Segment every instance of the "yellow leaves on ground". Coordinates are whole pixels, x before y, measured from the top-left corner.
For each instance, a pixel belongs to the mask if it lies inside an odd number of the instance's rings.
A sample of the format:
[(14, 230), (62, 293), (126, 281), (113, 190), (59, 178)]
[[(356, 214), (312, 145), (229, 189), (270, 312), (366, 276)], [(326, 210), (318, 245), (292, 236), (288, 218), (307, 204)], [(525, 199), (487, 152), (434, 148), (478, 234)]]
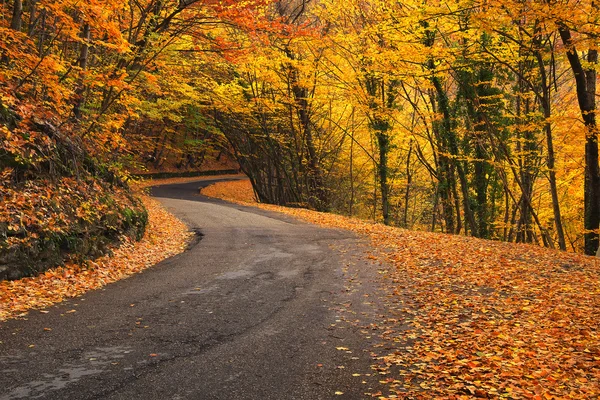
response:
[(188, 230), (186, 226), (163, 208), (156, 200), (143, 195), (142, 200), (149, 214), (149, 223), (145, 234), (141, 242), (124, 241), (118, 248), (114, 249), (112, 256), (105, 256), (91, 261), (86, 265), (71, 264), (50, 270), (38, 276), (14, 281), (0, 281), (0, 321), (20, 315), (31, 309), (46, 307), (70, 297), (78, 296), (89, 290), (96, 289), (134, 274), (184, 250), (192, 234)]
[[(215, 175), (208, 177), (182, 177), (168, 178), (152, 180), (150, 179), (136, 182), (132, 185), (135, 189), (139, 190), (147, 188), (151, 186), (158, 186), (172, 184), (187, 183), (196, 182), (203, 179), (211, 180), (215, 179), (234, 178), (242, 178), (246, 176), (240, 175), (222, 174), (224, 175)], [(243, 190), (248, 190), (245, 186)]]
[(234, 181), (215, 184), (204, 188), (201, 193), (207, 196), (229, 200), (233, 200), (244, 203), (254, 203), (256, 202), (254, 193), (250, 181), (246, 180), (239, 181)]
[[(388, 295), (384, 300), (389, 318), (369, 327), (369, 336), (377, 332), (387, 345), (374, 349), (377, 361), (373, 368), (394, 378), (387, 381), (390, 395), (381, 398), (443, 398), (582, 399), (599, 398), (600, 389), (600, 269), (595, 258), (531, 246), (488, 241), (460, 236), (410, 231), (331, 214), (259, 204), (254, 204), (261, 208), (282, 212), (312, 223), (350, 230), (370, 238), (374, 249), (372, 256), (387, 264), (388, 273), (378, 275)], [(252, 192), (249, 182), (218, 183), (202, 193), (220, 194), (226, 200), (247, 204)], [(400, 325), (410, 325), (408, 330)]]

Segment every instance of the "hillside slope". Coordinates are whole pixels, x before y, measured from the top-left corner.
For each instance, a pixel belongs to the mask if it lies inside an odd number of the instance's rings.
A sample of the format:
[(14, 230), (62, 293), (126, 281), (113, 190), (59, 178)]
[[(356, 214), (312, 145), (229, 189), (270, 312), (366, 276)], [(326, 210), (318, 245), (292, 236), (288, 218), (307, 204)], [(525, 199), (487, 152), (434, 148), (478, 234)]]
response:
[(78, 136), (61, 130), (52, 123), (52, 119), (43, 120), (30, 115), (26, 119), (21, 113), (4, 105), (0, 102), (0, 202), (0, 279), (15, 279), (32, 275), (61, 264), (68, 260), (96, 257), (106, 252), (109, 245), (118, 242), (122, 236), (139, 240), (143, 234), (147, 221), (147, 213), (141, 202), (115, 172), (94, 158)]

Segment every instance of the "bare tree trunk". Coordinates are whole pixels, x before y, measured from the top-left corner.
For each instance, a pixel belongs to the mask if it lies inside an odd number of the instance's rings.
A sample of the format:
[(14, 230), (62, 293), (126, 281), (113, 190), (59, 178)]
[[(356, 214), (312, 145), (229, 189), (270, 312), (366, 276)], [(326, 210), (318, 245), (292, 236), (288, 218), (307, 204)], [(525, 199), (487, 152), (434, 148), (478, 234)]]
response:
[(405, 191), (404, 202), (405, 208), (404, 206), (403, 225), (404, 228), (408, 228), (408, 210), (409, 206), (410, 192), (412, 181), (412, 175), (410, 169), (410, 164), (413, 147), (412, 138), (409, 143), (409, 148), (407, 156), (406, 167), (407, 183)]
[(598, 62), (598, 51), (592, 48), (588, 49), (586, 64), (590, 67), (583, 67), (579, 54), (574, 45), (569, 28), (561, 24), (558, 29), (563, 43), (567, 49), (567, 57), (575, 77), (578, 102), (586, 129), (584, 203), (584, 252), (589, 255), (596, 254), (598, 247), (598, 230), (600, 226), (600, 166), (598, 160), (598, 132), (596, 120), (596, 106), (595, 102), (596, 90), (596, 73), (595, 66)]
[(14, 0), (13, 11), (13, 13), (11, 21), (11, 29), (18, 31), (20, 31), (22, 27), (22, 23), (23, 5), (22, 0)]
[(508, 234), (509, 228), (508, 230), (509, 216), (510, 213), (509, 208), (509, 194), (507, 189), (506, 187), (504, 191), (505, 203), (504, 223), (503, 232), (503, 241), (508, 241)]
[[(542, 97), (541, 101), (545, 119), (544, 124), (544, 130), (546, 135), (547, 151), (547, 165), (549, 172), (549, 180), (552, 202), (555, 226), (558, 240), (559, 248), (566, 251), (566, 245), (558, 195), (555, 168), (555, 158), (552, 133), (552, 127), (550, 122), (551, 112), (551, 101), (550, 96), (551, 84), (547, 76), (546, 69), (541, 52), (537, 50), (535, 53), (540, 74), (542, 89)], [(539, 47), (541, 45), (541, 39), (538, 34), (536, 41)]]
[(353, 108), (351, 118), (351, 130), (350, 153), (350, 164), (349, 166), (350, 190), (349, 215), (352, 216), (353, 214), (354, 199), (355, 195), (354, 180), (353, 168), (354, 158), (354, 115), (355, 110)]
[(28, 30), (28, 34), (29, 36), (33, 36), (37, 22), (37, 0), (31, 0), (30, 5), (29, 21)]
[(547, 107), (548, 111), (545, 116), (546, 118), (545, 127), (547, 147), (547, 166), (549, 170), (549, 179), (555, 224), (559, 247), (562, 250), (566, 250), (566, 245), (562, 220), (558, 195), (555, 167), (555, 159), (552, 135), (552, 129), (548, 118), (550, 118), (550, 104), (548, 99)]
[(90, 30), (90, 26), (87, 22), (83, 27), (81, 37), (82, 35), (83, 42), (80, 53), (79, 61), (78, 63), (80, 68), (87, 69), (88, 63), (89, 48), (90, 36), (91, 35)]
[(433, 203), (432, 213), (431, 226), (431, 232), (435, 232), (436, 221), (438, 204), (439, 198), (439, 189), (438, 191), (439, 183), (435, 188)]
[(388, 170), (389, 137), (385, 131), (380, 131), (376, 133), (379, 153), (378, 171), (381, 194), (381, 201), (383, 222), (386, 226), (390, 224), (389, 205), (389, 193)]

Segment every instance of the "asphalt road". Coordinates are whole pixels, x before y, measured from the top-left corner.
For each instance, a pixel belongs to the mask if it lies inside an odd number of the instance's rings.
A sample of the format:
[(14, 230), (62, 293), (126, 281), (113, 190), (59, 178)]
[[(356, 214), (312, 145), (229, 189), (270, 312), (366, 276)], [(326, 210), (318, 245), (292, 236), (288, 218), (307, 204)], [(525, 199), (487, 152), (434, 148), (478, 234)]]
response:
[(364, 277), (365, 284), (358, 284), (354, 274), (352, 289), (349, 285), (348, 263), (362, 272), (370, 270), (360, 266), (361, 241), (348, 232), (319, 228), (278, 214), (208, 199), (198, 195), (198, 189), (215, 181), (209, 180), (153, 188), (152, 194), (199, 233), (199, 241), (187, 251), (130, 278), (47, 309), (48, 313), (31, 312), (25, 320), (11, 320), (0, 324), (0, 399), (313, 399), (367, 399), (365, 392), (376, 390), (372, 385), (378, 378), (371, 376), (369, 351), (363, 330), (343, 321), (339, 308), (346, 308), (346, 316), (356, 312), (348, 309), (351, 303), (360, 304), (368, 285), (369, 276)]

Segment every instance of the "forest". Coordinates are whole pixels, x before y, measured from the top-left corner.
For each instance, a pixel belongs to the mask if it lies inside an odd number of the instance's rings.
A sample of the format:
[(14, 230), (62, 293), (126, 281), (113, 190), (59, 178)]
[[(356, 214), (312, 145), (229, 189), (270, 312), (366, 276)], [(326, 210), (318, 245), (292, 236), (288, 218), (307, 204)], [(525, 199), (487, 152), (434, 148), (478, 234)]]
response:
[(600, 225), (600, 175), (596, 110), (600, 13), (596, 1), (512, 0), (385, 1), (381, 0), (127, 0), (1, 0), (0, 13), (0, 277), (19, 277), (7, 265), (18, 265), (27, 273), (61, 261), (66, 254), (95, 255), (123, 234), (139, 238), (146, 225), (146, 211), (128, 187), (135, 171), (171, 168), (183, 170), (199, 169), (206, 160), (230, 156), (248, 177), (260, 202), (306, 208), (375, 220), (392, 226), (542, 246), (595, 255)]

